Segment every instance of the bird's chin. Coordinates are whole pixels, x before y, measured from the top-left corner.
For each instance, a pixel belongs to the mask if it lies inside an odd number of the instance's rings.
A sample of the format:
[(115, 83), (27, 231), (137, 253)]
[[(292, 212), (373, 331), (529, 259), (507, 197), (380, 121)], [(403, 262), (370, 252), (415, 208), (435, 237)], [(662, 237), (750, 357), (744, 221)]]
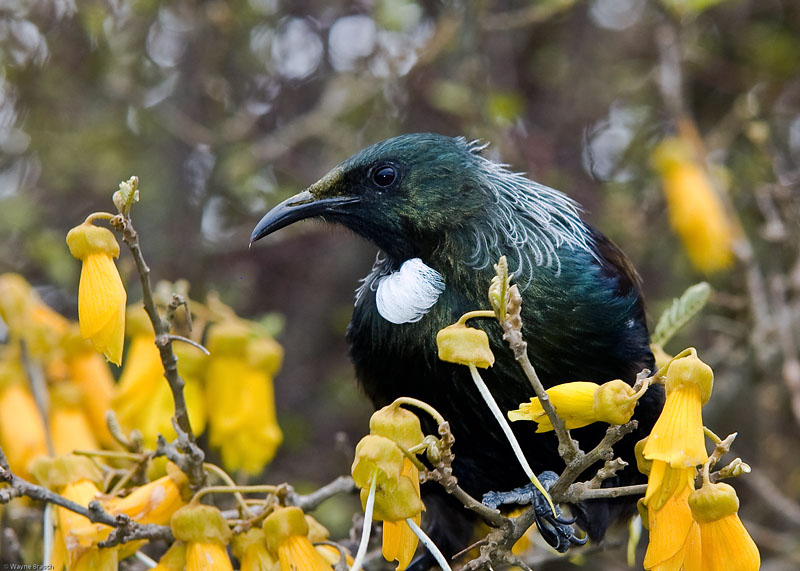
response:
[(338, 196), (326, 198), (316, 198), (307, 190), (290, 197), (267, 212), (255, 227), (251, 235), (250, 244), (295, 222), (309, 218), (320, 217), (330, 220), (334, 220), (344, 214), (343, 210), (346, 206), (358, 203), (360, 199), (354, 196)]

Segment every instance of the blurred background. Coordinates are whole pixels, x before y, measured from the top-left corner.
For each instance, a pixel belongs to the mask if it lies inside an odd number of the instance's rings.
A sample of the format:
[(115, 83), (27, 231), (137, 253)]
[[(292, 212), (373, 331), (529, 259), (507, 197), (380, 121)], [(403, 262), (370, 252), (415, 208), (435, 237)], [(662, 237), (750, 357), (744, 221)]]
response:
[[(793, 0), (476, 0), (472, 1), (174, 0), (1, 0), (0, 5), (0, 272), (18, 272), (34, 284), (46, 303), (74, 319), (80, 265), (69, 255), (63, 236), (91, 211), (112, 209), (110, 197), (120, 181), (138, 174), (142, 198), (132, 212), (154, 279), (188, 279), (193, 300), (214, 291), (240, 315), (256, 318), (272, 312), (286, 357), (275, 383), (277, 413), (286, 440), (261, 480), (311, 489), (349, 470), (354, 443), (366, 432), (370, 407), (355, 385), (344, 339), (356, 286), (372, 265), (376, 249), (344, 231), (313, 223), (297, 224), (248, 249), (249, 232), (268, 208), (315, 181), (335, 164), (369, 144), (403, 132), (430, 131), (491, 141), (487, 154), (580, 201), (588, 220), (622, 246), (641, 273), (652, 320), (691, 284), (707, 278), (714, 290), (706, 310), (665, 347), (672, 354), (692, 344), (716, 372), (715, 394), (705, 411), (707, 424), (719, 434), (740, 431), (733, 452), (754, 467), (754, 473), (735, 482), (742, 501), (741, 515), (761, 549), (764, 570), (800, 568), (800, 148), (800, 4)], [(691, 238), (678, 233), (667, 212), (680, 208), (664, 190), (667, 176), (652, 154), (664, 137), (684, 139), (723, 209), (730, 228), (730, 259), (711, 268), (691, 256)], [(132, 261), (125, 251), (118, 262), (132, 302), (140, 298)], [(352, 512), (329, 510), (328, 524), (346, 531)], [(623, 568), (620, 552), (606, 558), (609, 569)]]

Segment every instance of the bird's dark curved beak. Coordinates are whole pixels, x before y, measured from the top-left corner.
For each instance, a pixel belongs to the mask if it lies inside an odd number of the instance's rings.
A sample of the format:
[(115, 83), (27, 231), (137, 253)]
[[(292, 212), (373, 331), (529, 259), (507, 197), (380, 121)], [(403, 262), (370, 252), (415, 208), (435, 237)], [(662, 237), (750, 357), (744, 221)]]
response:
[(267, 212), (255, 227), (251, 235), (250, 244), (264, 237), (297, 221), (335, 212), (342, 206), (358, 202), (360, 198), (353, 196), (338, 196), (326, 198), (315, 198), (308, 189), (287, 199)]

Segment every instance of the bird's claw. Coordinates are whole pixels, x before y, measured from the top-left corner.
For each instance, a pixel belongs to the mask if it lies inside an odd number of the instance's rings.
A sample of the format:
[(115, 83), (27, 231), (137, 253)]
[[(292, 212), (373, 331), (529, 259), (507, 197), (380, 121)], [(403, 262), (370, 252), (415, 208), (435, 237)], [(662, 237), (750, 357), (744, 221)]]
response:
[[(559, 506), (555, 506), (555, 514), (547, 499), (533, 484), (506, 492), (489, 492), (484, 495), (482, 500), (485, 505), (496, 510), (500, 505), (517, 504), (532, 504), (537, 527), (544, 540), (559, 552), (563, 553), (567, 551), (571, 545), (584, 545), (587, 541), (588, 537), (578, 537), (572, 525), (577, 520), (564, 516)], [(553, 485), (559, 476), (551, 471), (545, 471), (537, 477), (547, 491)]]

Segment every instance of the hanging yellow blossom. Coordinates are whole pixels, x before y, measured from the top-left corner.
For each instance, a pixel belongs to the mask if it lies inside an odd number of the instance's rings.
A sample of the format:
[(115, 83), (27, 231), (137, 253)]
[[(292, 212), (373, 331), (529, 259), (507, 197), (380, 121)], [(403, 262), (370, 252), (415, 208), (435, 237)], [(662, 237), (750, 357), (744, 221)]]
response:
[(685, 489), (693, 490), (693, 484), (697, 471), (695, 467), (679, 468), (673, 468), (666, 462), (659, 460), (652, 460), (648, 478), (648, 485), (644, 499), (649, 509), (658, 510), (673, 496), (683, 493)]
[(190, 504), (181, 508), (174, 513), (170, 521), (170, 526), (175, 538), (186, 544), (186, 571), (233, 571), (232, 565), (226, 551), (226, 546), (232, 536), (227, 523), (218, 509), (212, 506), (197, 504)]
[(710, 367), (701, 361), (693, 350), (691, 355), (673, 361), (667, 370), (666, 389), (666, 401), (662, 412), (653, 428), (643, 449), (644, 458), (661, 460), (673, 467), (691, 467), (704, 463), (708, 457), (705, 445), (701, 408), (709, 400), (713, 384), (713, 372)]
[[(424, 436), (421, 429), (419, 418), (413, 412), (398, 406), (390, 405), (375, 412), (370, 419), (370, 433), (388, 438), (407, 450), (421, 443)], [(397, 571), (402, 571), (408, 567), (415, 553), (419, 539), (403, 518), (396, 520), (383, 520), (382, 554), (387, 561), (398, 561)], [(408, 457), (403, 457), (399, 478), (411, 482), (417, 499), (420, 493), (419, 484), (419, 470)], [(421, 520), (421, 511), (412, 517), (418, 526)]]
[(439, 359), (448, 362), (465, 365), (473, 365), (479, 368), (488, 368), (494, 364), (494, 356), (491, 350), (486, 332), (480, 329), (468, 327), (464, 324), (463, 319), (439, 331), (436, 339)]
[(108, 229), (96, 226), (88, 221), (68, 231), (67, 241), (71, 254), (83, 262), (79, 287), (79, 295), (78, 304), (81, 335), (91, 340), (96, 349), (117, 365), (121, 364), (124, 339), (126, 292), (113, 259), (119, 256), (120, 248), (112, 232)]
[[(387, 561), (398, 561), (397, 571), (402, 571), (407, 568), (414, 556), (419, 540), (417, 536), (411, 529), (405, 520), (383, 520), (382, 554)], [(403, 458), (403, 463), (400, 475), (401, 478), (406, 478), (412, 482), (417, 498), (420, 494), (419, 469), (407, 458)], [(421, 521), (421, 511), (412, 517), (413, 521), (419, 526)]]
[(233, 536), (232, 543), (233, 554), (240, 560), (240, 571), (278, 571), (280, 568), (278, 561), (270, 555), (267, 549), (266, 539), (262, 528), (251, 528), (251, 529)]
[[(67, 569), (71, 571), (116, 571), (118, 562), (118, 552), (116, 548), (100, 549), (96, 544), (108, 536), (111, 530), (108, 526), (93, 523), (83, 516), (61, 507), (54, 509), (55, 533), (51, 563), (54, 569)], [(101, 495), (96, 483), (100, 481), (101, 475), (99, 470), (88, 458), (76, 456), (62, 456), (54, 459), (42, 458), (36, 461), (32, 467), (32, 471), (38, 481), (68, 499), (85, 506)]]
[(273, 457), (282, 439), (282, 433), (276, 421), (274, 398), (271, 374), (278, 364), (280, 347), (270, 340), (266, 341), (252, 336), (251, 328), (242, 320), (229, 319), (213, 326), (209, 331), (208, 346), (211, 356), (205, 381), (209, 420), (209, 441), (212, 446), (220, 449), (224, 466), (230, 470), (243, 470), (252, 474), (259, 473)]
[(50, 388), (51, 407), (50, 412), (50, 429), (55, 455), (65, 455), (77, 450), (96, 450), (100, 447), (84, 410), (84, 397), (78, 388), (71, 384), (66, 382), (56, 384)]
[(112, 407), (111, 402), (114, 389), (114, 380), (108, 365), (100, 355), (92, 350), (82, 341), (73, 340), (73, 343), (67, 351), (67, 366), (72, 384), (80, 390), (83, 396), (84, 409), (95, 437), (105, 447), (113, 446), (114, 440), (109, 431), (106, 422), (106, 414)]
[(703, 272), (709, 274), (729, 267), (733, 260), (734, 225), (727, 212), (723, 203), (714, 188), (705, 169), (692, 154), (690, 144), (682, 139), (671, 137), (661, 142), (653, 152), (652, 162), (661, 179), (669, 211), (669, 219), (672, 226), (681, 239), (693, 266)]
[(681, 570), (690, 571), (702, 571), (698, 565), (700, 556), (700, 535), (698, 525), (692, 518), (688, 503), (690, 488), (685, 486), (681, 492), (673, 496), (658, 510), (648, 508), (648, 527), (650, 535), (650, 539), (643, 563), (644, 568), (653, 571)]
[(168, 462), (166, 466), (167, 475), (133, 489), (131, 493), (123, 497), (107, 497), (102, 502), (104, 509), (112, 515), (125, 514), (141, 524), (167, 525), (175, 512), (186, 504), (186, 501), (191, 494), (188, 484), (188, 478), (174, 463)]
[(314, 547), (308, 536), (309, 530), (308, 524), (301, 509), (296, 507), (277, 508), (265, 519), (262, 527), (266, 540), (268, 551), (273, 557), (278, 559), (281, 571), (331, 571), (332, 567)]
[[(546, 391), (556, 411), (564, 421), (567, 429), (579, 428), (599, 421), (611, 424), (626, 424), (632, 416), (637, 402), (647, 387), (643, 387), (638, 393), (629, 385), (621, 380), (612, 380), (601, 385), (591, 382), (570, 382), (554, 386)], [(508, 417), (511, 421), (528, 420), (534, 421), (538, 424), (536, 432), (540, 433), (555, 430), (538, 397), (534, 397), (527, 403), (521, 403), (519, 410), (508, 411)]]
[(383, 436), (371, 434), (364, 437), (356, 447), (354, 463), (351, 468), (351, 473), (357, 487), (361, 488), (362, 507), (366, 506), (368, 494), (374, 478), (376, 482), (376, 489), (373, 519), (381, 521), (400, 521), (418, 516), (424, 507), (418, 492), (418, 477), (416, 484), (411, 478), (408, 472), (404, 471), (405, 457), (395, 442)]
[(743, 525), (738, 515), (739, 501), (734, 489), (726, 483), (711, 483), (706, 471), (702, 487), (691, 494), (687, 500), (694, 520), (698, 523), (702, 548), (702, 563), (695, 568), (705, 571), (757, 571), (760, 567), (760, 555), (757, 547)]
[(47, 454), (47, 436), (40, 412), (28, 387), (24, 373), (19, 362), (13, 358), (14, 354), (6, 349), (0, 357), (0, 446), (4, 452), (13, 472), (26, 479), (30, 477), (29, 469), (30, 463), (36, 458)]

